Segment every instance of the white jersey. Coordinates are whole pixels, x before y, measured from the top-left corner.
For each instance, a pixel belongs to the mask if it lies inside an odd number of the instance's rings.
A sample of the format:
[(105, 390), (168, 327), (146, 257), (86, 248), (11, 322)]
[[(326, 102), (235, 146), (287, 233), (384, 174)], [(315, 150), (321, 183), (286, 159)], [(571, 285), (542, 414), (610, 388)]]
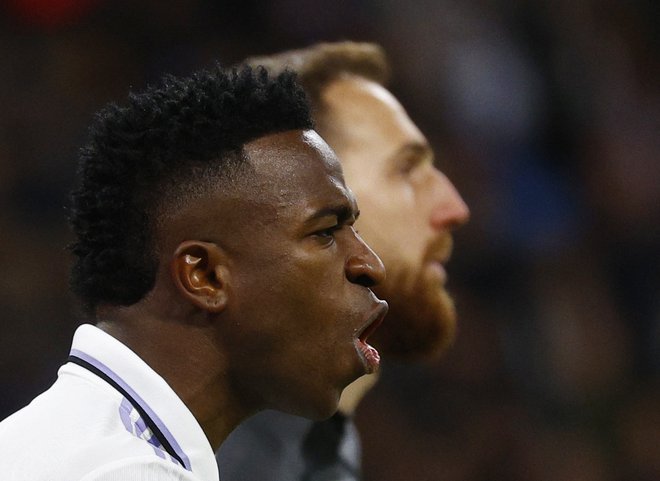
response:
[(0, 478), (4, 481), (140, 481), (154, 480), (173, 481), (219, 481), (219, 475), (212, 448), (196, 419), (167, 383), (128, 347), (94, 326), (84, 325), (78, 328), (74, 336), (69, 362), (59, 369), (57, 382), (27, 406), (0, 423)]

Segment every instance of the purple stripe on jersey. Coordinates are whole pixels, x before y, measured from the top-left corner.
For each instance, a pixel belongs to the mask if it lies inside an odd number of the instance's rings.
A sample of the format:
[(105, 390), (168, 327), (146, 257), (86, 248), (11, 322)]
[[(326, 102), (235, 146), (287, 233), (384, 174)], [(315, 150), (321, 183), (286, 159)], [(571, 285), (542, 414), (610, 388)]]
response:
[(120, 417), (124, 426), (128, 432), (133, 433), (133, 424), (130, 415), (131, 412), (134, 408), (126, 398), (123, 398), (119, 408)]
[(125, 398), (123, 398), (119, 408), (120, 417), (124, 425), (128, 432), (146, 441), (155, 447), (161, 448), (162, 445), (159, 439), (149, 430), (147, 434), (149, 436), (148, 440), (143, 434), (149, 429), (142, 417), (139, 415), (134, 423), (131, 417), (132, 412), (139, 413), (131, 404), (129, 400)]
[(165, 452), (158, 448), (154, 446), (152, 446), (154, 451), (156, 455), (163, 459), (167, 459), (166, 458)]
[(161, 449), (154, 446), (152, 446), (153, 449), (155, 454), (165, 460), (168, 460), (174, 464), (178, 466), (179, 464), (180, 463), (165, 451)]
[(158, 439), (153, 433), (148, 440), (147, 438), (147, 442), (153, 446), (158, 448), (162, 447), (162, 445)]
[(70, 354), (86, 361), (94, 366), (112, 379), (131, 395), (140, 406), (143, 409), (166, 438), (176, 453), (184, 463), (184, 468), (191, 472), (190, 461), (174, 437), (170, 432), (162, 421), (145, 401), (119, 376), (107, 366), (98, 360), (87, 354), (77, 349), (71, 349)]

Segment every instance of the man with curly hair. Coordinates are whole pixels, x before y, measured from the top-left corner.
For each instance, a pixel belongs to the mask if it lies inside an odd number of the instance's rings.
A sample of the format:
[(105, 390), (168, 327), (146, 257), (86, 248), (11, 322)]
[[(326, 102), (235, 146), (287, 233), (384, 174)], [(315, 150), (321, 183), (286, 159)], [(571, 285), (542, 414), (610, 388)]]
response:
[[(453, 302), (446, 289), (445, 264), (452, 250), (452, 230), (467, 221), (470, 212), (451, 182), (434, 164), (433, 152), (428, 142), (397, 100), (385, 87), (390, 71), (382, 47), (367, 43), (341, 42), (318, 44), (304, 49), (248, 59), (245, 63), (264, 66), (275, 73), (288, 69), (295, 70), (312, 103), (317, 130), (336, 152), (345, 171), (347, 183), (359, 199), (362, 214), (357, 224), (360, 233), (382, 259), (387, 270), (387, 279), (373, 290), (390, 304), (388, 319), (373, 337), (373, 343), (387, 358), (411, 361), (437, 358), (453, 340), (456, 322)], [(344, 390), (338, 413), (327, 421), (314, 423), (306, 419), (275, 412), (264, 412), (243, 423), (229, 438), (218, 454), (221, 475), (224, 481), (292, 481), (353, 481), (360, 478), (360, 443), (350, 415), (376, 380), (376, 376), (365, 376)]]
[(333, 152), (313, 129), (304, 93), (288, 72), (272, 78), (263, 70), (226, 71), (220, 68), (181, 79), (166, 77), (161, 85), (130, 96), (126, 106), (109, 105), (97, 115), (79, 165), (80, 184), (72, 197), (71, 222), (75, 233), (72, 287), (84, 305), (90, 323), (76, 329), (68, 362), (60, 368), (56, 383), (24, 408), (0, 423), (0, 474), (5, 481), (219, 480), (214, 452), (242, 420), (267, 407), (319, 420), (334, 414), (343, 388), (360, 376), (377, 369), (380, 357), (365, 340), (384, 317), (387, 307), (370, 289), (384, 279), (383, 264), (352, 228), (359, 213), (354, 196), (344, 183), (341, 167)]

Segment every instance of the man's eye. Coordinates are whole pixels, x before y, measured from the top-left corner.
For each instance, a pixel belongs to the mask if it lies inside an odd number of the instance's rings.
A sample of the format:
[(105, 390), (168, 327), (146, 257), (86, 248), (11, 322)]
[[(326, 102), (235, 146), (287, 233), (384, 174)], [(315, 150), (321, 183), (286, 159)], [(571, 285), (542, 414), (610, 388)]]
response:
[(412, 157), (410, 158), (402, 159), (399, 163), (398, 172), (402, 177), (408, 178), (413, 176), (417, 173), (423, 170), (424, 167), (428, 165), (432, 165), (432, 157)]
[(407, 162), (400, 166), (399, 170), (399, 174), (403, 175), (405, 177), (409, 176), (412, 172), (416, 166), (417, 165), (411, 162)]
[(316, 232), (315, 235), (316, 236), (326, 241), (330, 241), (334, 239), (334, 235), (341, 227), (342, 226), (338, 224), (333, 226)]
[(315, 234), (319, 235), (321, 237), (332, 237), (339, 228), (338, 224), (329, 228), (320, 231)]

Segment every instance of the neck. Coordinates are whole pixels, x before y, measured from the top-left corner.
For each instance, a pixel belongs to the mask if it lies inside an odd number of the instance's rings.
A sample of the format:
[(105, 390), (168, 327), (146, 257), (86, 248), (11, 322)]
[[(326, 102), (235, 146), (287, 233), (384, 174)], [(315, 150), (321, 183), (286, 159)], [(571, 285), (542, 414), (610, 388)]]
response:
[(123, 343), (133, 351), (166, 381), (195, 417), (206, 435), (213, 449), (217, 450), (225, 439), (238, 424), (252, 413), (245, 410), (242, 403), (233, 397), (226, 371), (227, 367), (223, 354), (214, 339), (213, 325), (204, 323), (190, 324), (179, 321), (180, 317), (164, 319), (138, 304), (133, 306), (117, 308), (103, 313), (103, 320), (98, 322), (97, 326)]

